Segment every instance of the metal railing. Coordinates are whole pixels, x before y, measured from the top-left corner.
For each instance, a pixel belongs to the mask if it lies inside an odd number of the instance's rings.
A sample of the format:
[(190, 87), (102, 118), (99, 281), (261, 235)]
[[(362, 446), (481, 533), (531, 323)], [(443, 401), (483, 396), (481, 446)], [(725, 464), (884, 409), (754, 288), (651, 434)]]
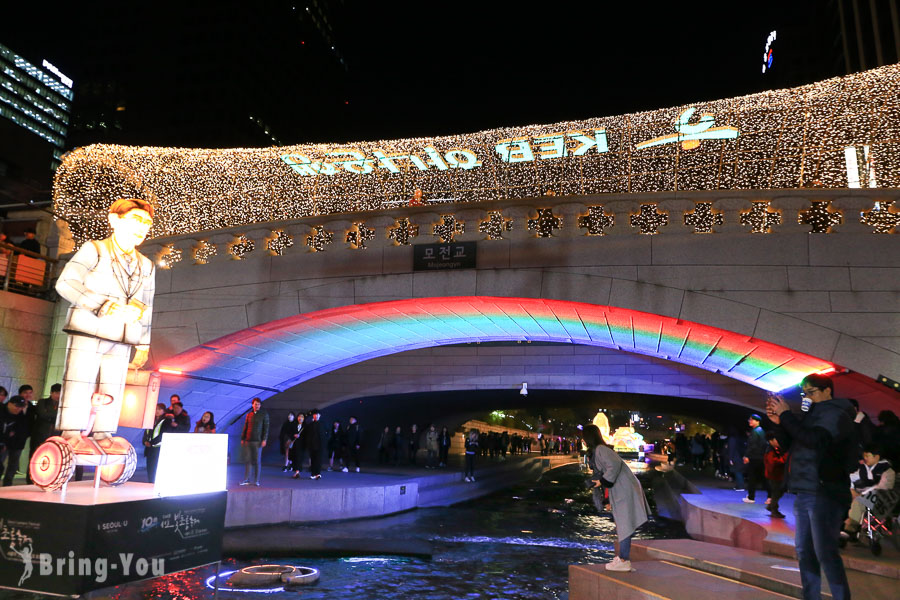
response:
[(57, 260), (18, 247), (11, 244), (0, 242), (0, 276), (3, 290), (34, 296), (45, 296), (50, 289), (55, 276)]

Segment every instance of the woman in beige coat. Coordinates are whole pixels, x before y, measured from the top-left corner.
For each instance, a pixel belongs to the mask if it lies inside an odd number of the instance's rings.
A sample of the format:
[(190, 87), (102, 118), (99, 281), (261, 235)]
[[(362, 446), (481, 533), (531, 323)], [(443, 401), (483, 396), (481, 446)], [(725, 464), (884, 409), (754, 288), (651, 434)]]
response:
[(583, 438), (589, 449), (594, 471), (592, 475), (594, 504), (601, 510), (603, 505), (603, 493), (601, 485), (609, 489), (610, 505), (616, 527), (619, 546), (618, 555), (606, 566), (606, 570), (631, 572), (630, 552), (631, 540), (637, 528), (648, 520), (649, 508), (640, 483), (630, 469), (616, 452), (604, 442), (599, 430), (595, 425), (587, 425), (583, 431)]

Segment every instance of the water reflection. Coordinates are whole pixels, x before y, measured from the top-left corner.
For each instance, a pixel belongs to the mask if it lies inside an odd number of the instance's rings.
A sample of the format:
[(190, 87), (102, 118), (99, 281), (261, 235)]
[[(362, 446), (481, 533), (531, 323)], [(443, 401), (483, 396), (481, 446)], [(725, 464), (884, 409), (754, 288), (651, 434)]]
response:
[[(251, 565), (273, 563), (312, 567), (320, 570), (320, 580), (315, 585), (273, 594), (219, 591), (222, 599), (288, 598), (323, 599), (350, 597), (376, 600), (409, 597), (445, 600), (468, 598), (565, 599), (568, 595), (568, 564), (604, 562), (612, 558), (615, 526), (609, 514), (598, 514), (582, 482), (583, 476), (575, 465), (553, 471), (543, 482), (516, 486), (489, 496), (446, 508), (421, 509), (386, 518), (299, 526), (295, 530), (318, 536), (325, 534), (338, 537), (430, 540), (434, 550), (432, 559), (383, 556), (264, 558), (253, 561), (225, 560), (222, 571), (232, 571)], [(210, 597), (204, 582), (216, 574), (213, 566), (110, 590), (108, 597), (118, 600), (164, 600)], [(653, 518), (637, 535), (637, 539), (684, 537), (682, 526)], [(15, 599), (34, 598), (19, 593)]]

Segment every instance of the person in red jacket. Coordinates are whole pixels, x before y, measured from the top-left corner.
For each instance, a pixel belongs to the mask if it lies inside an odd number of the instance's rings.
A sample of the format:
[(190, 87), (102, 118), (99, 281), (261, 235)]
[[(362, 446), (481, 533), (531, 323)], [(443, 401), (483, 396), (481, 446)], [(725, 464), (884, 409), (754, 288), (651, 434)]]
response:
[(785, 466), (788, 454), (782, 451), (775, 436), (774, 432), (767, 432), (766, 437), (768, 445), (764, 458), (764, 467), (765, 477), (769, 487), (769, 496), (766, 507), (773, 518), (782, 519), (786, 516), (779, 511), (779, 501), (785, 490)]

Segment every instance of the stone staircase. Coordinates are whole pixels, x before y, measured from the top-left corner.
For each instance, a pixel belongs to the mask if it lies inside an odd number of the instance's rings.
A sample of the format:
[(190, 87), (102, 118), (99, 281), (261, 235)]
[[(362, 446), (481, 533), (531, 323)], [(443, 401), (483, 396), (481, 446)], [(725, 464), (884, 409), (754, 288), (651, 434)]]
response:
[[(603, 565), (572, 565), (569, 570), (570, 600), (615, 599), (619, 600), (668, 599), (675, 600), (801, 598), (800, 574), (795, 560), (739, 548), (687, 539), (635, 541), (632, 548), (632, 561), (635, 571), (628, 573), (607, 572)], [(847, 573), (853, 595), (870, 600), (894, 600), (900, 596), (900, 579), (848, 568)], [(831, 598), (826, 583), (823, 578), (823, 598)]]

